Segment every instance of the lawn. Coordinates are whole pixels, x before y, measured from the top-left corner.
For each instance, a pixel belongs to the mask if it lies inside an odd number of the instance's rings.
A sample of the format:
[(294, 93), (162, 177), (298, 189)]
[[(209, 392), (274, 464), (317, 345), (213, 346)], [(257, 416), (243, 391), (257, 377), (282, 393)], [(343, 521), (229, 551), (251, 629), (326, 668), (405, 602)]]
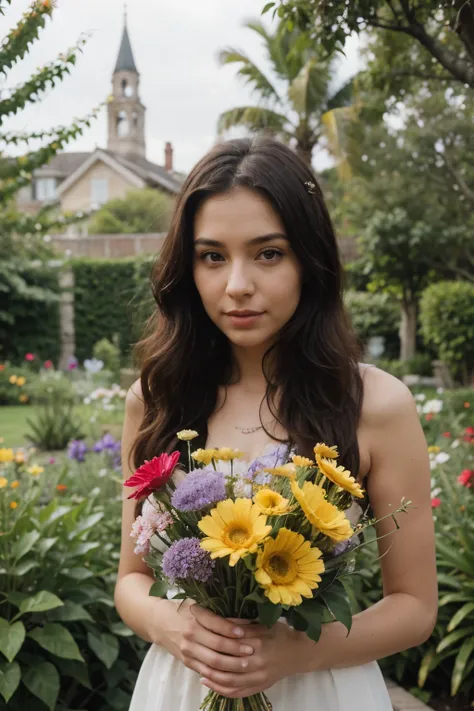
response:
[[(4, 406), (0, 408), (0, 440), (3, 439), (0, 446), (7, 447), (17, 447), (29, 444), (26, 435), (28, 428), (27, 419), (34, 418), (36, 410), (35, 406)], [(97, 419), (98, 426), (107, 429), (107, 425), (110, 425), (116, 436), (123, 417), (122, 413), (112, 413), (102, 412)], [(78, 405), (77, 410), (78, 416), (86, 422), (89, 422), (92, 416), (97, 416), (97, 412), (92, 406)]]

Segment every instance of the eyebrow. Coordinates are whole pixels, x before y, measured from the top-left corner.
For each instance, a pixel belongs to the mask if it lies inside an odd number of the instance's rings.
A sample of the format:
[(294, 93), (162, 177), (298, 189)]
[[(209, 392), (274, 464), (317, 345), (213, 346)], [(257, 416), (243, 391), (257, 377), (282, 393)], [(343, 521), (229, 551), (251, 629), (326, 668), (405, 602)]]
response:
[[(269, 233), (269, 234), (258, 236), (252, 239), (247, 242), (248, 245), (258, 245), (267, 243), (276, 239), (284, 240), (288, 242), (288, 238), (285, 234), (281, 233)], [(201, 237), (194, 240), (194, 246), (226, 247), (223, 243), (217, 240)]]

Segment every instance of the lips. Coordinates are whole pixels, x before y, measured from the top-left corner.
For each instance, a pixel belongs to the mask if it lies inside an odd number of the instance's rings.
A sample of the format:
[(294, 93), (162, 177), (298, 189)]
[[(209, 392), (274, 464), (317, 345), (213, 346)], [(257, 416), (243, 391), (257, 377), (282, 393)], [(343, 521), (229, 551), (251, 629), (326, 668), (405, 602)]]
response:
[(236, 317), (248, 317), (260, 315), (264, 312), (260, 312), (248, 310), (242, 310), (240, 311), (236, 310), (232, 310), (234, 311), (227, 312), (227, 314), (225, 315)]

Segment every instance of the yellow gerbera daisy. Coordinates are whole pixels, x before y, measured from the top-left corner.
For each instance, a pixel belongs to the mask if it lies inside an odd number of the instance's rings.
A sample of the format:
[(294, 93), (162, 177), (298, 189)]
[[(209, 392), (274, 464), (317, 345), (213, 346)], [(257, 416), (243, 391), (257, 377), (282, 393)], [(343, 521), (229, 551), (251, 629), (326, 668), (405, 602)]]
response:
[(0, 448), (0, 462), (4, 463), (13, 461), (14, 460), (14, 456), (13, 449), (9, 448)]
[(197, 462), (201, 463), (207, 466), (212, 462), (212, 460), (216, 458), (216, 450), (211, 448), (209, 449), (199, 449), (191, 453), (192, 458)]
[(302, 535), (283, 528), (278, 531), (276, 539), (268, 538), (260, 549), (257, 555), (255, 578), (260, 585), (264, 588), (265, 594), (273, 604), (282, 604), (295, 606), (301, 604), (303, 597), (311, 598), (313, 589), (317, 588), (325, 568), (321, 556), (321, 552), (317, 547), (313, 547)]
[(331, 481), (354, 496), (360, 498), (364, 498), (364, 493), (362, 489), (349, 470), (344, 469), (342, 465), (338, 466), (333, 462), (319, 455), (316, 457), (318, 466), (321, 472)]
[(11, 384), (15, 384), (17, 381), (17, 377), (19, 376), (13, 375), (9, 377), (9, 381)]
[(289, 512), (289, 500), (285, 498), (280, 494), (268, 488), (263, 488), (255, 494), (253, 501), (259, 508), (262, 513), (268, 515), (281, 515)]
[(26, 378), (23, 376), (19, 376), (16, 381), (16, 385), (20, 387), (24, 385), (26, 382)]
[(256, 551), (258, 544), (264, 540), (271, 530), (271, 526), (267, 524), (267, 517), (262, 514), (258, 506), (252, 503), (250, 499), (238, 498), (234, 501), (228, 499), (219, 503), (210, 513), (198, 522), (199, 529), (207, 536), (201, 542), (201, 548), (209, 552), (212, 558), (230, 556), (229, 565), (234, 566), (240, 558)]
[(337, 446), (329, 446), (323, 443), (319, 443), (314, 447), (314, 451), (317, 458), (318, 455), (332, 459), (337, 459), (339, 455)]
[(7, 478), (3, 477), (0, 477), (0, 488), (3, 488), (7, 486), (8, 485), (8, 481)]
[(16, 509), (18, 507), (18, 503), (14, 501), (11, 501), (9, 505), (11, 509)]
[(294, 463), (287, 463), (287, 464), (274, 468), (264, 468), (264, 472), (272, 474), (277, 476), (281, 476), (286, 477), (292, 479), (296, 476), (296, 467)]
[(292, 460), (295, 465), (295, 466), (302, 467), (308, 467), (315, 466), (315, 464), (311, 459), (301, 456), (297, 455), (293, 455)]
[(226, 447), (215, 449), (215, 456), (217, 460), (224, 461), (230, 461), (242, 457), (243, 453), (239, 450)]
[(198, 437), (198, 432), (194, 430), (188, 429), (184, 429), (177, 433), (178, 440), (179, 439), (183, 441), (190, 441), (195, 438)]
[(435, 454), (440, 452), (441, 451), (439, 446), (434, 445), (428, 447), (428, 451), (429, 453), (433, 453)]
[(307, 518), (316, 529), (336, 542), (344, 541), (352, 537), (353, 533), (350, 523), (343, 511), (341, 511), (335, 506), (327, 501), (324, 490), (319, 486), (310, 482), (305, 482), (302, 488), (299, 487), (296, 481), (291, 481), (291, 489), (293, 494), (297, 500)]
[(20, 484), (21, 483), (17, 480), (14, 480), (10, 485), (12, 489), (13, 489), (17, 488)]

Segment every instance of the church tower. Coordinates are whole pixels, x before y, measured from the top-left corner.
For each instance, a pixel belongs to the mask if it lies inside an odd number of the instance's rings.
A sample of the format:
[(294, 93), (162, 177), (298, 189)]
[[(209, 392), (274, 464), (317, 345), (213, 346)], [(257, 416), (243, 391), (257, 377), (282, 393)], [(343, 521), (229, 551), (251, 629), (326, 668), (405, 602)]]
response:
[(112, 99), (108, 106), (108, 150), (124, 156), (131, 156), (146, 157), (145, 134), (145, 108), (139, 97), (139, 75), (134, 59), (127, 27), (127, 16), (125, 10), (123, 34), (118, 56), (112, 79)]

